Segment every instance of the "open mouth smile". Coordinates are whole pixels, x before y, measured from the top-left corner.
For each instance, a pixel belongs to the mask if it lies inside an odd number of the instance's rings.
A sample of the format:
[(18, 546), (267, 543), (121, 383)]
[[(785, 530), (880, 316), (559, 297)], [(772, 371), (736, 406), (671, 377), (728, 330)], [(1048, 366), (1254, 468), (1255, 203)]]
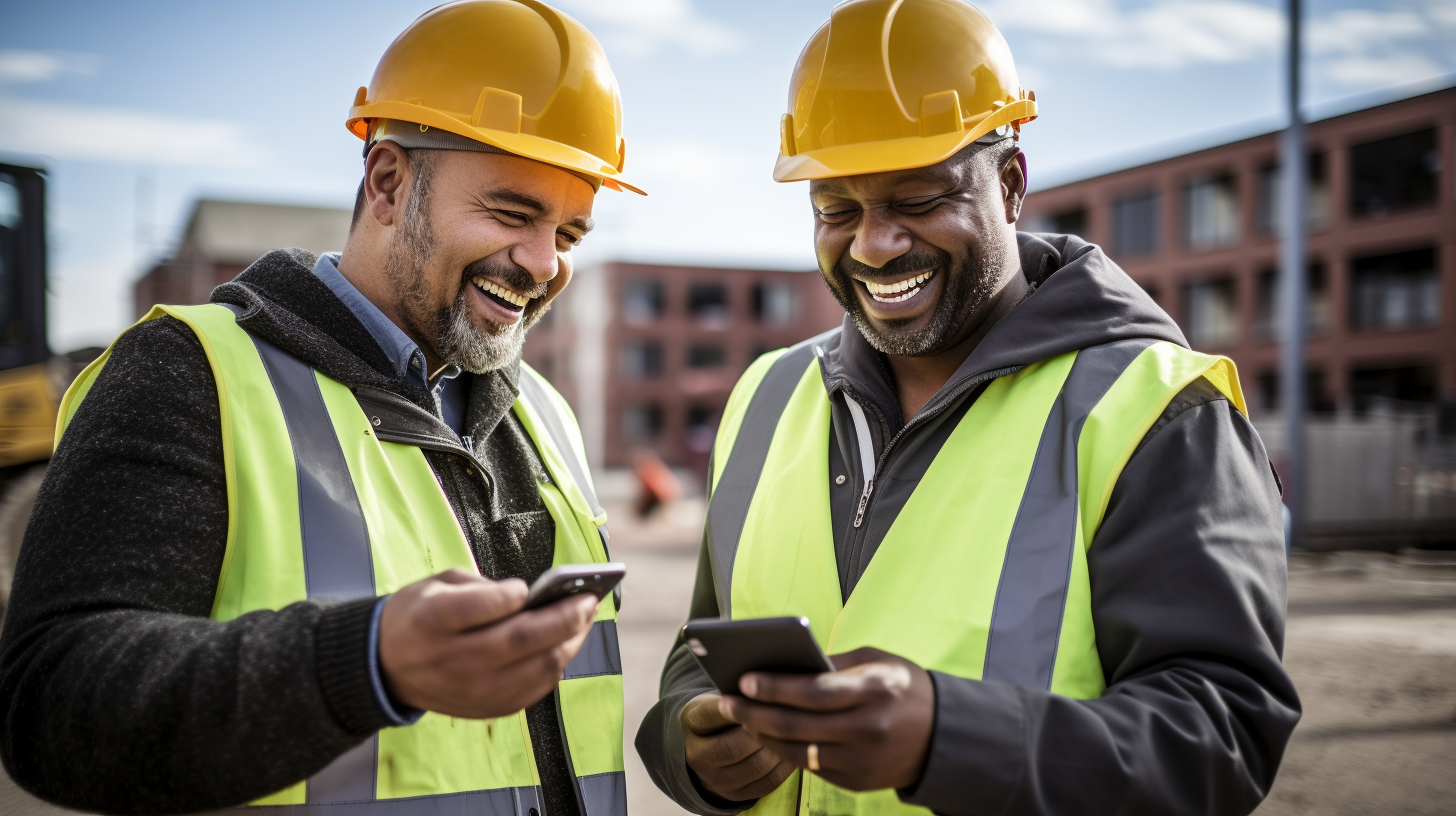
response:
[(513, 314), (520, 314), (533, 298), (532, 296), (520, 294), (510, 290), (496, 283), (481, 277), (476, 277), (471, 280), (472, 284), (484, 294), (490, 300), (501, 308)]
[(876, 301), (882, 303), (897, 303), (907, 301), (913, 298), (923, 290), (924, 286), (936, 273), (933, 269), (897, 282), (883, 284), (869, 281), (861, 281), (872, 298)]

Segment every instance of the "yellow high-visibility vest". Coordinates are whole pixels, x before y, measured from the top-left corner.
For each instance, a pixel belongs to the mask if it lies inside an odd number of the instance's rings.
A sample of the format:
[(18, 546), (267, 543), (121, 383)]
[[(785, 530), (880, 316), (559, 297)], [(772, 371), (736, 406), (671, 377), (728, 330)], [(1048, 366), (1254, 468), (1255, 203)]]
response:
[[(218, 388), (229, 514), (227, 547), (211, 617), (222, 622), (256, 610), (276, 610), (305, 599), (332, 600), (380, 596), (452, 567), (477, 571), (467, 540), (418, 441), (390, 432), (410, 412), (432, 416), (401, 398), (361, 386), (357, 393), (236, 325), (234, 312), (222, 305), (155, 307), (141, 322), (169, 315), (189, 325), (205, 349)], [(532, 816), (541, 812), (540, 782), (524, 712), (489, 720), (456, 719), (430, 712), (413, 725), (382, 730), (311, 778), (249, 804), (248, 813), (274, 806), (326, 806), (328, 815), (456, 812), (506, 816)], [(622, 741), (623, 696), (613, 600), (604, 601), (586, 644), (568, 667), (557, 691), (568, 757), (588, 816), (622, 816), (626, 811)], [(539, 492), (556, 525), (553, 564), (606, 562), (605, 515), (596, 502), (576, 421), (564, 400), (530, 368), (522, 364), (519, 399), (512, 408), (538, 450), (550, 478), (538, 481)], [(57, 442), (110, 356), (106, 352), (80, 375), (63, 399)]]
[[(956, 425), (898, 513), (847, 600), (842, 600), (831, 519), (829, 457), (831, 406), (817, 357), (833, 332), (761, 358), (745, 374), (732, 394), (716, 439), (707, 531), (713, 577), (723, 615), (736, 619), (781, 616), (807, 616), (816, 639), (829, 654), (873, 646), (951, 676), (1032, 687), (1079, 699), (1098, 697), (1106, 687), (1095, 642), (1086, 556), (1119, 475), (1141, 439), (1177, 393), (1200, 376), (1212, 382), (1241, 412), (1246, 411), (1233, 362), (1163, 342), (1130, 339), (1060, 355), (993, 379)], [(893, 789), (854, 794), (816, 776), (797, 772), (749, 811), (756, 814), (885, 814), (929, 811), (901, 803)], [(868, 452), (868, 431), (857, 405), (849, 404), (863, 447)], [(872, 490), (861, 501), (873, 513)]]

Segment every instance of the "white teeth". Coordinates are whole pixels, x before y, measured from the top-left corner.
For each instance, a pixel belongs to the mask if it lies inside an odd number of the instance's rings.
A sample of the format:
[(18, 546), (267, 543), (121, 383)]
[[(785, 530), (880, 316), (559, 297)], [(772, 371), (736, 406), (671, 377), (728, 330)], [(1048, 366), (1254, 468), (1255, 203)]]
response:
[(881, 284), (867, 281), (863, 282), (871, 295), (876, 301), (887, 303), (901, 302), (910, 299), (919, 293), (922, 284), (930, 279), (936, 273), (932, 270), (918, 276), (889, 284)]
[(498, 285), (493, 282), (477, 277), (471, 281), (483, 291), (494, 295), (518, 307), (524, 308), (529, 301), (529, 297), (517, 294)]

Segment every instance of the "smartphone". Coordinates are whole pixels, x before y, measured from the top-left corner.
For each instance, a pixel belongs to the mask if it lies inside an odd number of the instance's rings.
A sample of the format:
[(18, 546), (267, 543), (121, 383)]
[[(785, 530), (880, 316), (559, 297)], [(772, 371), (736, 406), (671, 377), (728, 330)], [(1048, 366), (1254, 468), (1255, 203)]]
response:
[(551, 568), (537, 579), (530, 587), (524, 609), (534, 609), (577, 594), (589, 592), (595, 595), (599, 600), (614, 589), (624, 576), (626, 571), (625, 564), (618, 562), (587, 564), (569, 564)]
[(820, 673), (834, 670), (833, 665), (814, 639), (806, 617), (778, 617), (772, 618), (735, 620), (703, 619), (690, 620), (683, 628), (682, 635), (693, 656), (721, 693), (739, 693), (738, 683), (743, 674), (752, 671), (788, 673)]

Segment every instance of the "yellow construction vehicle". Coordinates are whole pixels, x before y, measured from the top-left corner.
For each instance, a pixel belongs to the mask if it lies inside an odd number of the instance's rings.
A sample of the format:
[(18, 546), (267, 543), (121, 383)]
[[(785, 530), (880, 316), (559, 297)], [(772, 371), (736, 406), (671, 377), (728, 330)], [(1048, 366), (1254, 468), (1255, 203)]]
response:
[(75, 375), (101, 349), (89, 349), (63, 356), (51, 356), (46, 333), (46, 272), (45, 177), (41, 169), (0, 163), (0, 615), (7, 603), (15, 563), (29, 516), (52, 450), (59, 399)]

